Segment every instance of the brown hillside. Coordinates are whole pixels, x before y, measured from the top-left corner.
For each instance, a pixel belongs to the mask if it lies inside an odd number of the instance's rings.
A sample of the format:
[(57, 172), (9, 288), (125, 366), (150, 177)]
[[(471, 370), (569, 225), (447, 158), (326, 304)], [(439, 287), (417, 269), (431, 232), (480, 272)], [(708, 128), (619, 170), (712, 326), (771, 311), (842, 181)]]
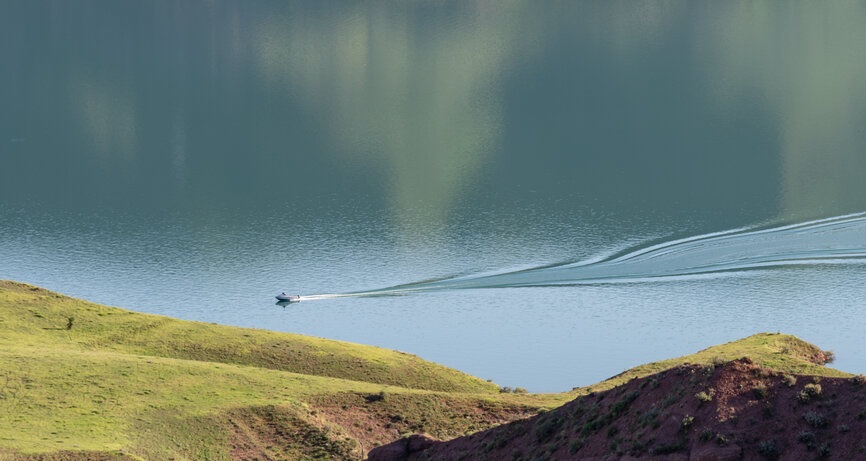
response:
[(401, 440), (372, 451), (369, 456), (370, 461), (419, 460), (683, 460), (759, 460), (866, 459), (866, 377), (836, 378), (786, 375), (763, 368), (744, 358), (718, 366), (682, 365), (648, 377), (633, 380), (614, 389), (581, 397), (561, 407), (537, 416), (445, 442), (425, 440), (418, 436)]

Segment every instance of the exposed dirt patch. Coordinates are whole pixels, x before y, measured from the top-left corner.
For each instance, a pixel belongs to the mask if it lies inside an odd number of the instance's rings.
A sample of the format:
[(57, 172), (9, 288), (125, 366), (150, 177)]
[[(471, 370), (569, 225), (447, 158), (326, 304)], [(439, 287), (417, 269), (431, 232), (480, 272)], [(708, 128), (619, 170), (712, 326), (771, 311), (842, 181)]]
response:
[(440, 394), (421, 395), (340, 393), (335, 395), (323, 395), (311, 401), (319, 417), (339, 426), (353, 438), (361, 443), (366, 450), (400, 439), (403, 434), (426, 433), (438, 439), (451, 439), (538, 414), (536, 407), (504, 403), (494, 399), (485, 400)]
[(787, 375), (761, 368), (746, 358), (716, 366), (683, 365), (642, 379), (636, 379), (611, 390), (579, 398), (559, 408), (537, 416), (445, 442), (432, 442), (428, 448), (413, 451), (399, 447), (409, 445), (404, 441), (372, 451), (369, 460), (536, 460), (633, 460), (637, 459), (702, 460), (761, 460), (866, 459), (866, 380), (859, 378), (821, 378)]
[(266, 406), (261, 407), (238, 409), (228, 414), (230, 454), (232, 460), (243, 461), (271, 461), (296, 459), (358, 460), (361, 455), (361, 451), (355, 442), (340, 434), (299, 415), (297, 411), (285, 407)]

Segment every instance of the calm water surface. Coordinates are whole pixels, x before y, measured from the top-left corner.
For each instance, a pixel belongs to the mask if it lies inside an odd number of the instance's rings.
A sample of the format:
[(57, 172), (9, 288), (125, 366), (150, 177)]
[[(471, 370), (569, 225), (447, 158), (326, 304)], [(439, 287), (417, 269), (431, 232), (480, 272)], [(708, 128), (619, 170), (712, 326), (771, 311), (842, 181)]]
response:
[[(12, 1), (0, 5), (0, 278), (24, 281), (98, 302), (194, 320), (295, 332), (398, 349), (507, 385), (557, 392), (601, 380), (639, 363), (685, 354), (760, 331), (791, 332), (837, 353), (836, 367), (864, 374), (866, 267), (866, 127), (866, 6), (860, 3), (768, 2), (452, 2)], [(282, 290), (325, 299), (275, 306), (273, 295)]]

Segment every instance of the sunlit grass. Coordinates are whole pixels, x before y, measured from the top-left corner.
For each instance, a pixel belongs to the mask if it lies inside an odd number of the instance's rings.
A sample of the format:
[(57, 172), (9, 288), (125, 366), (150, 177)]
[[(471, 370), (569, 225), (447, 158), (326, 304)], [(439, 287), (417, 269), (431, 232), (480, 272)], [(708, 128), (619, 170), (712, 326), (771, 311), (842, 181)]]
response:
[(272, 369), (421, 389), (455, 392), (499, 392), (496, 385), (458, 371), (422, 360), (413, 355), (385, 349), (300, 335), (185, 321), (160, 316), (137, 313), (70, 298), (33, 287), (11, 282), (0, 282), (0, 303), (7, 313), (0, 322), (0, 344), (36, 345), (40, 347), (59, 346), (71, 350), (105, 350), (144, 355), (239, 364)]
[(821, 349), (792, 335), (773, 333), (760, 333), (742, 339), (711, 347), (690, 355), (641, 365), (594, 385), (575, 389), (574, 394), (581, 394), (609, 389), (635, 378), (643, 377), (660, 372), (685, 363), (704, 365), (716, 365), (741, 358), (748, 357), (760, 366), (785, 373), (821, 376), (849, 377), (854, 375), (824, 366), (816, 359), (825, 354), (832, 354)]
[[(501, 396), (496, 385), (410, 355), (384, 349), (296, 335), (191, 322), (131, 312), (78, 300), (22, 284), (0, 281), (0, 448), (25, 453), (68, 451), (121, 452), (144, 459), (230, 459), (227, 438), (236, 429), (230, 421), (254, 417), (257, 408), (276, 408), (282, 422), (294, 425), (280, 430), (304, 435), (293, 449), (300, 453), (316, 448), (304, 445), (305, 437), (319, 442), (330, 438), (322, 434), (342, 434), (340, 426), (314, 417), (311, 403), (324, 395), (365, 395), (386, 392), (412, 401), (412, 395), (425, 395), (446, 405), (450, 399), (467, 405), (501, 399), (507, 406), (509, 396)], [(334, 443), (334, 457), (346, 452), (345, 446)], [(434, 433), (440, 422), (433, 418), (425, 423)]]
[(118, 449), (128, 444), (129, 425), (137, 421), (147, 421), (152, 414), (167, 410), (180, 415), (193, 416), (209, 414), (219, 409), (260, 405), (299, 405), (301, 399), (320, 393), (353, 391), (373, 393), (382, 389), (382, 385), (291, 373), (237, 365), (132, 355), (99, 351), (63, 351), (44, 348), (21, 347), (0, 352), (0, 367), (2, 374), (3, 398), (0, 402), (0, 441), (7, 446), (37, 450), (55, 449), (66, 441), (75, 441), (71, 448), (90, 449)]

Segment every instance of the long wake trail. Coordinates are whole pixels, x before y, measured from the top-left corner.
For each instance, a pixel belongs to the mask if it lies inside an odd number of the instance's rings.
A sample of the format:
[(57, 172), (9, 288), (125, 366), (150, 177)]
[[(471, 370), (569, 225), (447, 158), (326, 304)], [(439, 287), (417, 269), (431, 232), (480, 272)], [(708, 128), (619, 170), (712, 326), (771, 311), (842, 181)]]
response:
[(745, 228), (706, 234), (649, 245), (645, 244), (627, 249), (608, 256), (583, 261), (549, 265), (505, 272), (466, 275), (406, 284), (374, 290), (337, 294), (326, 294), (302, 296), (303, 300), (396, 295), (439, 290), (623, 283), (634, 283), (691, 276), (721, 274), (773, 267), (842, 264), (866, 264), (866, 212), (766, 228)]

